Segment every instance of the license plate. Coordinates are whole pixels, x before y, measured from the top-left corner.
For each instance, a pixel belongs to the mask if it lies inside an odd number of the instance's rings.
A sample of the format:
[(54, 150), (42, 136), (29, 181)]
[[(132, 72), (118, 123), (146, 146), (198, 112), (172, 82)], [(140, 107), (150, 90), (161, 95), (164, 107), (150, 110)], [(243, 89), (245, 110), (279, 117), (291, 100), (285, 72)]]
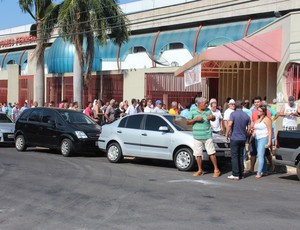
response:
[(225, 157), (231, 157), (231, 151), (225, 151)]
[(14, 137), (14, 135), (13, 134), (9, 134), (6, 136), (10, 139), (13, 139)]

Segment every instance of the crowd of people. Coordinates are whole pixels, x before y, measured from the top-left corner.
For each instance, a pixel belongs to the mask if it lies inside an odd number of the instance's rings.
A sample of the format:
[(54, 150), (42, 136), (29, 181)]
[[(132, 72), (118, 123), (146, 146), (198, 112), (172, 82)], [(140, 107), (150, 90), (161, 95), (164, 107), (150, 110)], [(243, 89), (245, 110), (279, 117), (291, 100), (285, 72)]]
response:
[[(282, 116), (282, 128), (285, 130), (294, 130), (298, 128), (297, 119), (300, 113), (300, 105), (296, 105), (294, 96), (288, 96), (288, 102), (283, 104), (281, 108), (278, 112), (274, 105), (270, 105), (264, 100), (259, 95), (252, 99), (252, 106), (249, 100), (238, 100), (228, 97), (223, 107), (219, 106), (216, 98), (212, 98), (209, 102), (205, 97), (197, 97), (194, 102), (183, 107), (179, 102), (172, 101), (169, 108), (160, 100), (156, 100), (154, 104), (151, 99), (144, 99), (140, 100), (132, 98), (130, 106), (127, 100), (119, 102), (113, 99), (105, 103), (99, 99), (95, 99), (93, 102), (89, 101), (83, 111), (88, 116), (96, 122), (102, 125), (110, 123), (119, 118), (124, 116), (142, 112), (147, 113), (172, 114), (184, 116), (187, 120), (187, 124), (193, 125), (194, 145), (193, 152), (197, 162), (198, 170), (192, 175), (197, 176), (203, 175), (202, 164), (202, 154), (204, 145), (214, 167), (213, 177), (219, 177), (221, 174), (218, 168), (214, 145), (212, 139), (212, 133), (224, 134), (229, 142), (230, 139), (232, 170), (232, 175), (228, 176), (228, 179), (235, 180), (241, 180), (245, 175), (245, 173), (254, 174), (255, 161), (258, 160), (258, 168), (256, 174), (257, 179), (267, 175), (274, 170), (274, 166), (272, 162), (272, 150), (275, 143), (274, 139), (275, 127), (274, 121), (280, 116)], [(18, 103), (10, 104), (0, 103), (0, 112), (6, 113), (15, 122), (22, 112), (29, 108), (27, 99), (21, 108)], [(79, 110), (78, 102), (69, 103), (64, 99), (59, 105), (59, 108)], [(250, 169), (246, 172), (244, 162), (250, 157)], [(43, 106), (54, 107), (54, 101)], [(37, 101), (30, 107), (38, 107)]]

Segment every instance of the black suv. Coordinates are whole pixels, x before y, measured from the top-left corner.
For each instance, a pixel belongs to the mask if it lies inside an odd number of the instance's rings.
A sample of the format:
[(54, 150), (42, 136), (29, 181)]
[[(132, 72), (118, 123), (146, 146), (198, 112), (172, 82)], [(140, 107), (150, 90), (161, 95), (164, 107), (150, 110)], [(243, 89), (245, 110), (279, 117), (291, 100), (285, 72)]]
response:
[(87, 116), (81, 112), (65, 109), (40, 107), (36, 108), (31, 108), (24, 111), (16, 122), (14, 135), (15, 137), (15, 146), (18, 151), (25, 151), (28, 146), (35, 147), (44, 147), (59, 150), (63, 156), (70, 156), (74, 153), (90, 151), (98, 151), (97, 142), (101, 132), (101, 127)]

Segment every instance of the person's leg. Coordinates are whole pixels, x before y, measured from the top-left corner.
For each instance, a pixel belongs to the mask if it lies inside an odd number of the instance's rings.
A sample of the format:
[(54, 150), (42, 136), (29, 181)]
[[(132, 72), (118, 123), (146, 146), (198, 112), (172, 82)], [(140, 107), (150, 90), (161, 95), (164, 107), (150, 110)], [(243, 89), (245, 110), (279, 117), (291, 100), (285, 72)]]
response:
[(265, 161), (265, 146), (267, 143), (267, 136), (266, 138), (262, 138), (258, 139), (255, 140), (256, 144), (257, 152), (258, 164), (258, 168), (257, 175), (261, 175), (263, 174), (266, 167), (265, 166), (266, 162)]
[(219, 177), (221, 174), (217, 164), (217, 159), (215, 154), (211, 154), (213, 155), (210, 155), (210, 159), (214, 167), (214, 172), (213, 177)]
[(217, 159), (215, 153), (216, 152), (215, 149), (214, 144), (212, 138), (205, 140), (205, 146), (207, 153), (210, 157), (210, 159), (214, 167), (214, 173), (213, 177), (219, 177), (220, 175), (221, 174), (217, 164)]
[(196, 164), (197, 162), (198, 170), (192, 175), (194, 176), (198, 176), (203, 175), (202, 164), (202, 155), (203, 145), (201, 141), (199, 140), (194, 139), (194, 155), (196, 159)]
[(238, 145), (237, 141), (233, 140), (230, 141), (231, 155), (232, 172), (232, 174), (233, 176), (238, 177), (239, 175), (239, 171), (238, 150)]
[(203, 174), (202, 165), (202, 157), (201, 156), (197, 156), (196, 159), (197, 164), (198, 168), (197, 172), (196, 172), (192, 175), (196, 176), (199, 176)]
[(245, 141), (238, 141), (238, 172), (239, 172), (238, 174), (239, 178), (242, 178), (244, 174), (244, 157), (245, 145)]
[(250, 156), (251, 154), (250, 163), (250, 169), (249, 171), (253, 173), (254, 171), (256, 161), (257, 151), (255, 143), (255, 140), (253, 140), (250, 144)]
[(272, 155), (271, 154), (267, 156), (266, 157), (269, 163), (269, 170), (267, 171), (271, 172), (274, 172), (275, 167), (273, 163)]

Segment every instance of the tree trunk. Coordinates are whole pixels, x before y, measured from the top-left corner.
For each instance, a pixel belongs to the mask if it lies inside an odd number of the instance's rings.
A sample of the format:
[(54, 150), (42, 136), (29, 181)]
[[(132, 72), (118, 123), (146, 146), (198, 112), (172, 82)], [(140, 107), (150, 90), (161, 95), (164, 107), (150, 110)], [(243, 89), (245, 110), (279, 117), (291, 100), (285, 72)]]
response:
[(35, 52), (36, 58), (36, 73), (34, 77), (34, 84), (35, 88), (34, 93), (34, 101), (37, 101), (39, 106), (43, 106), (45, 102), (45, 92), (44, 94), (45, 88), (45, 83), (44, 64), (44, 40), (40, 38), (41, 24), (41, 22), (37, 22), (37, 44)]
[(75, 48), (74, 58), (73, 77), (73, 93), (74, 101), (77, 101), (80, 109), (82, 108), (82, 100), (83, 82), (83, 68), (80, 63), (78, 53)]

